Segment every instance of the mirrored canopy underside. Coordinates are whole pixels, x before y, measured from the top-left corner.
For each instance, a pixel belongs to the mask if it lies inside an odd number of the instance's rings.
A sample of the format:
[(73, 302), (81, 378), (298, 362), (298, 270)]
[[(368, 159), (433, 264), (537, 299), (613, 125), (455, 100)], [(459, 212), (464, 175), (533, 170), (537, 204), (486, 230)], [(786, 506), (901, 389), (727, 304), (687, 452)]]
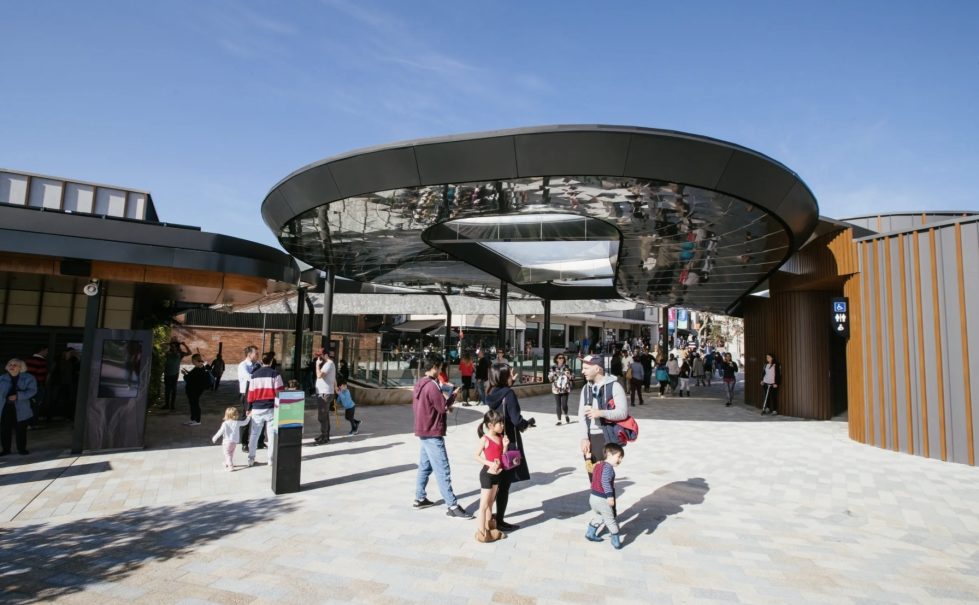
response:
[[(810, 193), (801, 205), (813, 217), (784, 217), (767, 207), (785, 205), (783, 200), (749, 200), (710, 188), (682, 182), (630, 176), (572, 173), (470, 180), (403, 186), (336, 197), (342, 177), (332, 174), (335, 191), (316, 191), (307, 178), (301, 191), (293, 181), (308, 171), (336, 170), (342, 159), (301, 170), (273, 189), (263, 206), (263, 213), (287, 251), (311, 265), (334, 270), (338, 275), (369, 283), (405, 287), (427, 292), (498, 298), (501, 280), (508, 283), (509, 296), (560, 300), (621, 298), (641, 303), (674, 305), (719, 312), (726, 311), (783, 263), (806, 237), (819, 213)], [(274, 219), (304, 205), (307, 209), (283, 220)], [(791, 186), (780, 195), (787, 200), (799, 188)], [(268, 206), (282, 203), (287, 195), (286, 212)], [(718, 146), (707, 138), (700, 143)], [(766, 159), (796, 180), (787, 170)]]

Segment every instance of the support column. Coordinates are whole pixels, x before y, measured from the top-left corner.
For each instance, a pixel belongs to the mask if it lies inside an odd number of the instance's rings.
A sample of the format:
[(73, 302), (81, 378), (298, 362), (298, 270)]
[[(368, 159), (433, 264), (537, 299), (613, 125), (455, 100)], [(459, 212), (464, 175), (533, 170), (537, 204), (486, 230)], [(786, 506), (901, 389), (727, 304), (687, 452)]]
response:
[(667, 345), (669, 337), (669, 306), (660, 307), (659, 321), (662, 332), (660, 336), (658, 336), (660, 350), (661, 354), (665, 354), (669, 349)]
[(301, 372), (303, 329), (304, 309), (306, 293), (306, 287), (300, 287), (297, 291), (295, 321), (293, 360), (293, 378), (301, 383)]
[(449, 353), (451, 346), (451, 334), (452, 312), (446, 296), (443, 294), (441, 297), (446, 313), (445, 328), (445, 332), (443, 342), (444, 354), (448, 360)]
[(98, 284), (97, 294), (87, 297), (83, 341), (83, 348), (79, 371), (79, 382), (76, 394), (76, 398), (74, 428), (71, 454), (81, 454), (84, 448), (88, 402), (91, 380), (91, 372), (93, 363), (95, 336), (97, 330), (103, 284)]
[(543, 373), (546, 378), (551, 362), (550, 338), (551, 320), (551, 301), (547, 299), (542, 300), (544, 312), (543, 327), (540, 334), (543, 356)]
[[(321, 330), (321, 347), (330, 351), (330, 343), (332, 335), (331, 329), (333, 310), (333, 299), (335, 287), (335, 273), (331, 270), (326, 268), (325, 273), (326, 273), (324, 287), (323, 314), (323, 320)], [(334, 352), (335, 355), (339, 353)]]
[(497, 337), (497, 350), (505, 350), (506, 338), (506, 316), (507, 308), (508, 284), (501, 281), (500, 288), (500, 298), (499, 319)]

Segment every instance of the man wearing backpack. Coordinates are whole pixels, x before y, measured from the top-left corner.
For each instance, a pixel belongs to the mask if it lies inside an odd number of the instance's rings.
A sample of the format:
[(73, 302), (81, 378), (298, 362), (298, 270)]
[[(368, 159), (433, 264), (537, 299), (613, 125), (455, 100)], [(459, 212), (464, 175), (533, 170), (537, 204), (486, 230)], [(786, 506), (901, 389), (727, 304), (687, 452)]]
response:
[(586, 462), (591, 464), (604, 459), (605, 446), (608, 441), (607, 436), (611, 433), (604, 428), (612, 423), (624, 420), (629, 416), (629, 404), (624, 389), (613, 376), (606, 375), (604, 369), (604, 358), (600, 355), (586, 355), (582, 361), (582, 374), (587, 381), (581, 390), (578, 413), (583, 429), (580, 445), (581, 452)]

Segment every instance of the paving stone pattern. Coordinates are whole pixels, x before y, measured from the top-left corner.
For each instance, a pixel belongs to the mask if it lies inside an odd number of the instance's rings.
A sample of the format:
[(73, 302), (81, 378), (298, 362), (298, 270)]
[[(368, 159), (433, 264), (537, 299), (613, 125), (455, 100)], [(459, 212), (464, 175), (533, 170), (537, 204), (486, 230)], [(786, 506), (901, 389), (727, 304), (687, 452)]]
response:
[[(629, 446), (617, 482), (625, 548), (585, 541), (588, 485), (577, 450), (581, 424), (555, 426), (551, 396), (523, 400), (524, 413), (539, 422), (524, 435), (533, 481), (514, 485), (507, 519), (522, 526), (503, 541), (487, 545), (474, 541), (475, 522), (448, 519), (443, 505), (420, 511), (411, 509), (418, 453), (409, 406), (360, 406), (361, 434), (349, 438), (342, 417), (331, 444), (304, 448), (301, 494), (273, 496), (268, 465), (247, 468), (239, 451), (235, 473), (223, 471), (221, 449), (209, 441), (234, 393), (206, 394), (203, 426), (183, 427), (184, 414), (150, 416), (146, 450), (71, 456), (64, 448), (68, 428), (31, 431), (31, 456), (0, 458), (0, 602), (204, 604), (321, 603), (531, 604), (710, 603), (979, 603), (979, 469), (881, 450), (849, 441), (845, 422), (816, 422), (764, 417), (748, 406), (724, 407), (717, 386), (683, 399), (647, 397), (647, 404), (633, 409), (641, 425), (640, 440)], [(447, 440), (456, 494), (473, 511), (479, 495), (475, 429), (483, 408), (461, 408), (452, 416)], [(307, 413), (307, 442), (316, 434), (314, 412)], [(428, 497), (441, 500), (433, 477)]]

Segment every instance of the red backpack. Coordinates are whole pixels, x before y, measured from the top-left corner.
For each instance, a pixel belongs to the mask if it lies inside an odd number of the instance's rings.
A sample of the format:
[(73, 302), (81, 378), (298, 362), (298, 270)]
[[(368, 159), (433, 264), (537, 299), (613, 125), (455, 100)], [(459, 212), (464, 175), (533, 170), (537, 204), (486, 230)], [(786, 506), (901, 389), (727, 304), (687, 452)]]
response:
[[(639, 429), (638, 424), (634, 418), (630, 415), (624, 419), (619, 421), (608, 421), (602, 418), (602, 426), (605, 436), (606, 442), (615, 443), (624, 446), (637, 440), (639, 435)], [(599, 401), (599, 409), (615, 409), (613, 390), (614, 382), (609, 382), (604, 385), (603, 401)]]

